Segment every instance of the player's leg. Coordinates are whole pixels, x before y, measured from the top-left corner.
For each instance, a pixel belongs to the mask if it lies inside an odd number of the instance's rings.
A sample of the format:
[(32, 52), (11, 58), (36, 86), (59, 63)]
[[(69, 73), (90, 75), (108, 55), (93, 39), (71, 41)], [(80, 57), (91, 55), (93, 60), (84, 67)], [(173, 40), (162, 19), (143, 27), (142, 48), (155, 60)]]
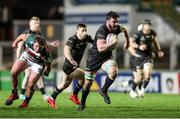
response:
[(39, 74), (36, 72), (32, 70), (31, 69), (28, 81), (26, 93), (26, 97), (22, 104), (18, 107), (21, 108), (27, 108), (30, 101), (34, 93), (35, 89), (34, 90), (35, 85), (39, 79), (40, 78), (40, 74)]
[(44, 102), (45, 100), (46, 102), (49, 97), (45, 90), (45, 87), (43, 82), (42, 75), (38, 81), (37, 81), (36, 85), (40, 91), (43, 96)]
[(121, 82), (121, 86), (124, 87), (126, 87), (133, 84), (134, 80), (134, 74), (136, 71), (136, 67), (135, 56), (131, 56), (130, 59), (130, 63), (129, 61), (130, 67), (132, 70), (132, 74), (133, 74), (132, 78), (128, 81), (125, 81)]
[(19, 98), (18, 93), (17, 87), (18, 85), (18, 75), (27, 68), (26, 62), (21, 60), (17, 59), (13, 65), (11, 70), (12, 82), (12, 93), (7, 100), (6, 99), (5, 105), (10, 105), (14, 102), (13, 101)]
[(96, 74), (97, 71), (85, 71), (85, 82), (82, 89), (82, 93), (81, 102), (78, 108), (79, 112), (80, 110), (84, 110), (86, 106), (86, 101), (88, 94), (89, 96), (90, 89), (95, 78)]
[(81, 89), (82, 89), (84, 82), (84, 71), (82, 69), (78, 68), (76, 70), (69, 75), (69, 77), (73, 79), (77, 79), (78, 81), (74, 89), (72, 95), (68, 98), (74, 102), (74, 103), (79, 105), (80, 103), (79, 99), (78, 98), (78, 94)]
[(71, 78), (67, 75), (64, 73), (63, 74), (63, 79), (60, 84), (57, 85), (54, 91), (51, 95), (51, 96), (55, 101), (57, 97), (64, 89), (65, 89), (69, 86), (72, 81), (72, 78)]
[(137, 68), (136, 71), (133, 72), (134, 79), (132, 84), (132, 88), (130, 92), (130, 96), (133, 98), (137, 98), (138, 96), (138, 94), (136, 92), (136, 88), (139, 83), (140, 83), (143, 78), (143, 72), (141, 68)]
[(153, 68), (153, 64), (150, 62), (148, 62), (144, 64), (143, 69), (144, 77), (143, 86), (141, 90), (141, 94), (140, 92), (141, 97), (144, 97), (144, 93), (147, 86), (150, 80), (150, 79), (152, 72)]
[(108, 73), (108, 75), (105, 80), (105, 82), (103, 86), (100, 91), (100, 93), (104, 98), (105, 103), (110, 104), (111, 102), (110, 98), (107, 93), (107, 92), (109, 88), (112, 84), (114, 81), (116, 77), (118, 72), (118, 68), (116, 62), (113, 60), (110, 60), (106, 61), (106, 62), (102, 64), (101, 68)]
[(20, 108), (27, 108), (30, 101), (33, 95), (35, 90), (34, 91), (34, 87), (37, 82), (41, 76), (42, 73), (44, 69), (44, 66), (38, 64), (33, 62), (29, 61), (29, 65), (31, 65), (30, 70), (31, 68), (28, 80), (27, 88), (25, 89), (27, 89), (26, 92), (26, 98), (23, 102), (19, 107)]
[(28, 80), (30, 72), (30, 68), (26, 68), (28, 69), (25, 69), (25, 76), (22, 82), (21, 91), (20, 96), (19, 94), (19, 99), (20, 99), (24, 100), (26, 96), (25, 97), (26, 87)]

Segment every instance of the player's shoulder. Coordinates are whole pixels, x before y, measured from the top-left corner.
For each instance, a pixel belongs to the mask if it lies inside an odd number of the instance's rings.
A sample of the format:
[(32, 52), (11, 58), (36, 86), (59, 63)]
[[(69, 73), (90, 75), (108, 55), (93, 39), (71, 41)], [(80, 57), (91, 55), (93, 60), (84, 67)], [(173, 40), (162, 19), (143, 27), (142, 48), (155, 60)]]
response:
[(29, 34), (31, 31), (29, 28), (24, 31), (23, 32), (22, 34)]
[(136, 31), (133, 35), (134, 38), (137, 38), (141, 36), (142, 34), (142, 30), (138, 31)]
[(100, 26), (97, 31), (100, 32), (108, 32), (108, 28), (107, 28), (106, 24), (104, 24)]
[(92, 36), (88, 34), (86, 35), (86, 39), (92, 39)]
[(155, 36), (157, 35), (156, 31), (153, 29), (151, 29), (150, 33)]
[(78, 39), (77, 35), (75, 34), (71, 36), (67, 39), (69, 40), (74, 41), (77, 39)]

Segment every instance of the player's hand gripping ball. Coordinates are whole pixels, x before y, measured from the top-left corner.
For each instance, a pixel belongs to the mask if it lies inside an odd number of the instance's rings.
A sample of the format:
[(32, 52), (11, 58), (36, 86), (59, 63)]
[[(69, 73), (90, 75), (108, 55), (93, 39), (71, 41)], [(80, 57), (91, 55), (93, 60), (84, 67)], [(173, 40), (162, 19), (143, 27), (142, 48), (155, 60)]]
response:
[(119, 40), (118, 35), (116, 35), (112, 33), (108, 34), (108, 35), (106, 39), (106, 44), (110, 44), (110, 43), (114, 44), (114, 48), (113, 46), (112, 50), (116, 48), (117, 45)]

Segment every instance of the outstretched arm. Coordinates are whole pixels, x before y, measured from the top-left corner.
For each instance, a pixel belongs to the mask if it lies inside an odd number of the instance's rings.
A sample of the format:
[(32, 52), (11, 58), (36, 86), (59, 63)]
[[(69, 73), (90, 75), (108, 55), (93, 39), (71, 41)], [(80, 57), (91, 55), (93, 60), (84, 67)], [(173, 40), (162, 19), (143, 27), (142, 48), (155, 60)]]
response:
[(124, 49), (128, 49), (130, 45), (129, 37), (128, 33), (126, 29), (123, 30), (126, 40), (126, 43), (124, 45)]
[(22, 34), (18, 36), (12, 44), (13, 49), (14, 48), (17, 48), (18, 43), (26, 39), (26, 34)]
[(72, 65), (77, 66), (78, 65), (76, 61), (75, 62), (71, 54), (71, 47), (67, 45), (65, 45), (64, 48), (64, 54), (65, 56), (69, 61)]
[(153, 42), (157, 50), (157, 53), (160, 58), (164, 57), (164, 53), (161, 49), (160, 44), (159, 45), (158, 41), (156, 36), (153, 41), (155, 42)]
[(16, 52), (16, 58), (19, 58), (23, 49), (24, 41), (20, 41), (17, 45), (18, 45)]
[(60, 41), (58, 40), (54, 40), (56, 41), (46, 41), (46, 42), (49, 47), (58, 48), (60, 45)]

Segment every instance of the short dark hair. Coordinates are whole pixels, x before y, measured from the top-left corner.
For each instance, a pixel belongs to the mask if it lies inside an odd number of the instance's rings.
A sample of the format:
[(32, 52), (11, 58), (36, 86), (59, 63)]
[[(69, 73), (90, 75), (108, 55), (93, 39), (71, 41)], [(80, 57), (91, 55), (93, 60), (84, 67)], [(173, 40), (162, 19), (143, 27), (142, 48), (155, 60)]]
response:
[(30, 19), (30, 21), (33, 20), (39, 21), (40, 19), (40, 18), (36, 16), (32, 16)]
[(150, 19), (145, 19), (143, 22), (143, 24), (147, 24), (151, 25), (151, 23)]
[(106, 20), (109, 20), (111, 18), (119, 18), (119, 14), (118, 13), (114, 11), (111, 11), (107, 13), (106, 16)]
[(35, 39), (34, 43), (37, 42), (41, 45), (44, 46), (45, 46), (45, 38), (43, 36), (38, 35), (34, 37), (36, 38)]
[(86, 28), (87, 26), (87, 25), (83, 23), (79, 23), (78, 25), (77, 23), (77, 29), (83, 27), (81, 28)]

